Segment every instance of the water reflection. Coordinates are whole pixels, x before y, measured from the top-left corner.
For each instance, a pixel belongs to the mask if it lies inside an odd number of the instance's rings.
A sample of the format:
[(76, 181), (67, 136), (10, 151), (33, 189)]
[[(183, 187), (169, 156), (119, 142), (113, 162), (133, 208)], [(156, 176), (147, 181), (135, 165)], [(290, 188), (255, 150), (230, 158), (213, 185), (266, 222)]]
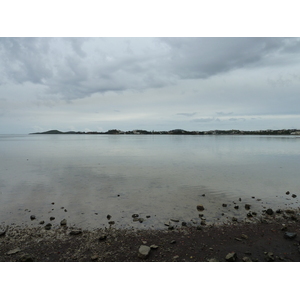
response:
[[(253, 210), (260, 212), (265, 206), (280, 207), (298, 205), (298, 199), (288, 199), (285, 193), (286, 189), (299, 194), (298, 183), (300, 162), (299, 157), (300, 140), (291, 137), (233, 136), (127, 136), (48, 135), (44, 136), (20, 136), (0, 137), (1, 171), (0, 180), (1, 222), (24, 224), (32, 223), (29, 218), (31, 213), (37, 216), (37, 222), (41, 220), (49, 221), (50, 216), (54, 216), (57, 223), (65, 217), (69, 223), (84, 227), (97, 227), (108, 226), (106, 215), (111, 214), (117, 226), (152, 227), (161, 228), (166, 220), (173, 218), (183, 221), (201, 221), (196, 206), (201, 203), (206, 207), (202, 217), (208, 222), (225, 222), (232, 216), (241, 217), (245, 216), (244, 203), (251, 203)], [(131, 217), (135, 212), (145, 219), (143, 223), (133, 222)], [(240, 209), (233, 209), (238, 204)]]

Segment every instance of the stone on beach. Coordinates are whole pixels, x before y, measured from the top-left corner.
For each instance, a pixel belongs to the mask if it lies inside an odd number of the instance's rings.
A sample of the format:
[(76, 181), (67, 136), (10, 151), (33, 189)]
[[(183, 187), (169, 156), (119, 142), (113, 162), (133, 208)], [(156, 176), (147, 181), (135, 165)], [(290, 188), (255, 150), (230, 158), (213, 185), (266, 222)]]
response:
[(203, 211), (204, 210), (204, 206), (202, 205), (197, 205), (197, 210), (199, 211)]
[(60, 223), (61, 226), (66, 226), (67, 224), (67, 220), (65, 219), (63, 219)]
[(298, 235), (296, 233), (292, 232), (285, 232), (284, 237), (287, 239), (293, 239)]
[(229, 262), (233, 262), (236, 261), (237, 257), (237, 254), (234, 252), (230, 252), (232, 253), (228, 253), (225, 258), (225, 260)]
[(150, 247), (145, 245), (141, 245), (139, 248), (138, 255), (139, 258), (147, 258), (149, 256), (151, 249)]

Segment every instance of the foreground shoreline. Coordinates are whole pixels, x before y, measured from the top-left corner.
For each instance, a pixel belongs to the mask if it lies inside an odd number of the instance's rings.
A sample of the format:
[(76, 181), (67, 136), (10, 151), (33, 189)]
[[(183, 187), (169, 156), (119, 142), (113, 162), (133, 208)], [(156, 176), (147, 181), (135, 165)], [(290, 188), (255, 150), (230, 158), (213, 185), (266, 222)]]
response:
[(54, 227), (47, 231), (44, 227), (28, 227), (8, 226), (5, 231), (0, 231), (0, 262), (7, 262), (112, 262), (205, 262), (212, 261), (223, 262), (228, 261), (247, 262), (293, 262), (300, 261), (300, 215), (299, 210), (284, 210), (281, 214), (266, 215), (258, 221), (249, 223), (245, 222), (235, 222), (231, 224), (217, 225), (210, 225), (199, 227), (181, 227), (173, 230), (135, 229), (117, 229), (113, 227), (102, 229), (85, 230), (66, 226)]

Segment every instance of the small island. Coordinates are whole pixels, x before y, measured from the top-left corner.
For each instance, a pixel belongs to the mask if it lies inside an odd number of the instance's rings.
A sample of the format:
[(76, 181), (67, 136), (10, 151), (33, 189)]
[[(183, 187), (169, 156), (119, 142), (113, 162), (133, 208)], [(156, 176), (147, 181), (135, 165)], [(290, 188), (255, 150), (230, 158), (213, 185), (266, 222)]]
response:
[(131, 134), (140, 134), (144, 135), (149, 134), (155, 135), (153, 134), (160, 135), (164, 134), (171, 135), (300, 135), (300, 129), (290, 129), (270, 130), (272, 129), (253, 131), (246, 131), (231, 129), (233, 130), (221, 130), (199, 131), (188, 131), (181, 129), (175, 129), (168, 131), (154, 131), (140, 130), (142, 129), (127, 131), (123, 131), (116, 129), (112, 129), (105, 132), (101, 132), (93, 131), (87, 132), (77, 131), (79, 132), (73, 131), (64, 132), (57, 130), (50, 130), (45, 132), (29, 133), (32, 134), (122, 134), (126, 135)]

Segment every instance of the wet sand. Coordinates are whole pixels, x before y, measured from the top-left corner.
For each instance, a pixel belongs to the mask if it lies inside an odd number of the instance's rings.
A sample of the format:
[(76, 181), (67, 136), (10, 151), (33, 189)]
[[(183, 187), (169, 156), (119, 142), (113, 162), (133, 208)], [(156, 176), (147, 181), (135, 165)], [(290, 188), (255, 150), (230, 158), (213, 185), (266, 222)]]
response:
[[(83, 230), (79, 228), (64, 226), (54, 226), (47, 230), (44, 226), (28, 227), (8, 226), (8, 228), (0, 230), (0, 261), (5, 262), (99, 262), (204, 262), (214, 261), (221, 262), (231, 261), (242, 262), (295, 262), (300, 261), (300, 213), (298, 209), (274, 212), (271, 216), (265, 212), (262, 218), (252, 221), (234, 222), (230, 224), (218, 225), (186, 226), (168, 227), (164, 230), (115, 229), (113, 225), (108, 228), (89, 230)], [(138, 252), (142, 244), (151, 248), (148, 255), (144, 256)]]

